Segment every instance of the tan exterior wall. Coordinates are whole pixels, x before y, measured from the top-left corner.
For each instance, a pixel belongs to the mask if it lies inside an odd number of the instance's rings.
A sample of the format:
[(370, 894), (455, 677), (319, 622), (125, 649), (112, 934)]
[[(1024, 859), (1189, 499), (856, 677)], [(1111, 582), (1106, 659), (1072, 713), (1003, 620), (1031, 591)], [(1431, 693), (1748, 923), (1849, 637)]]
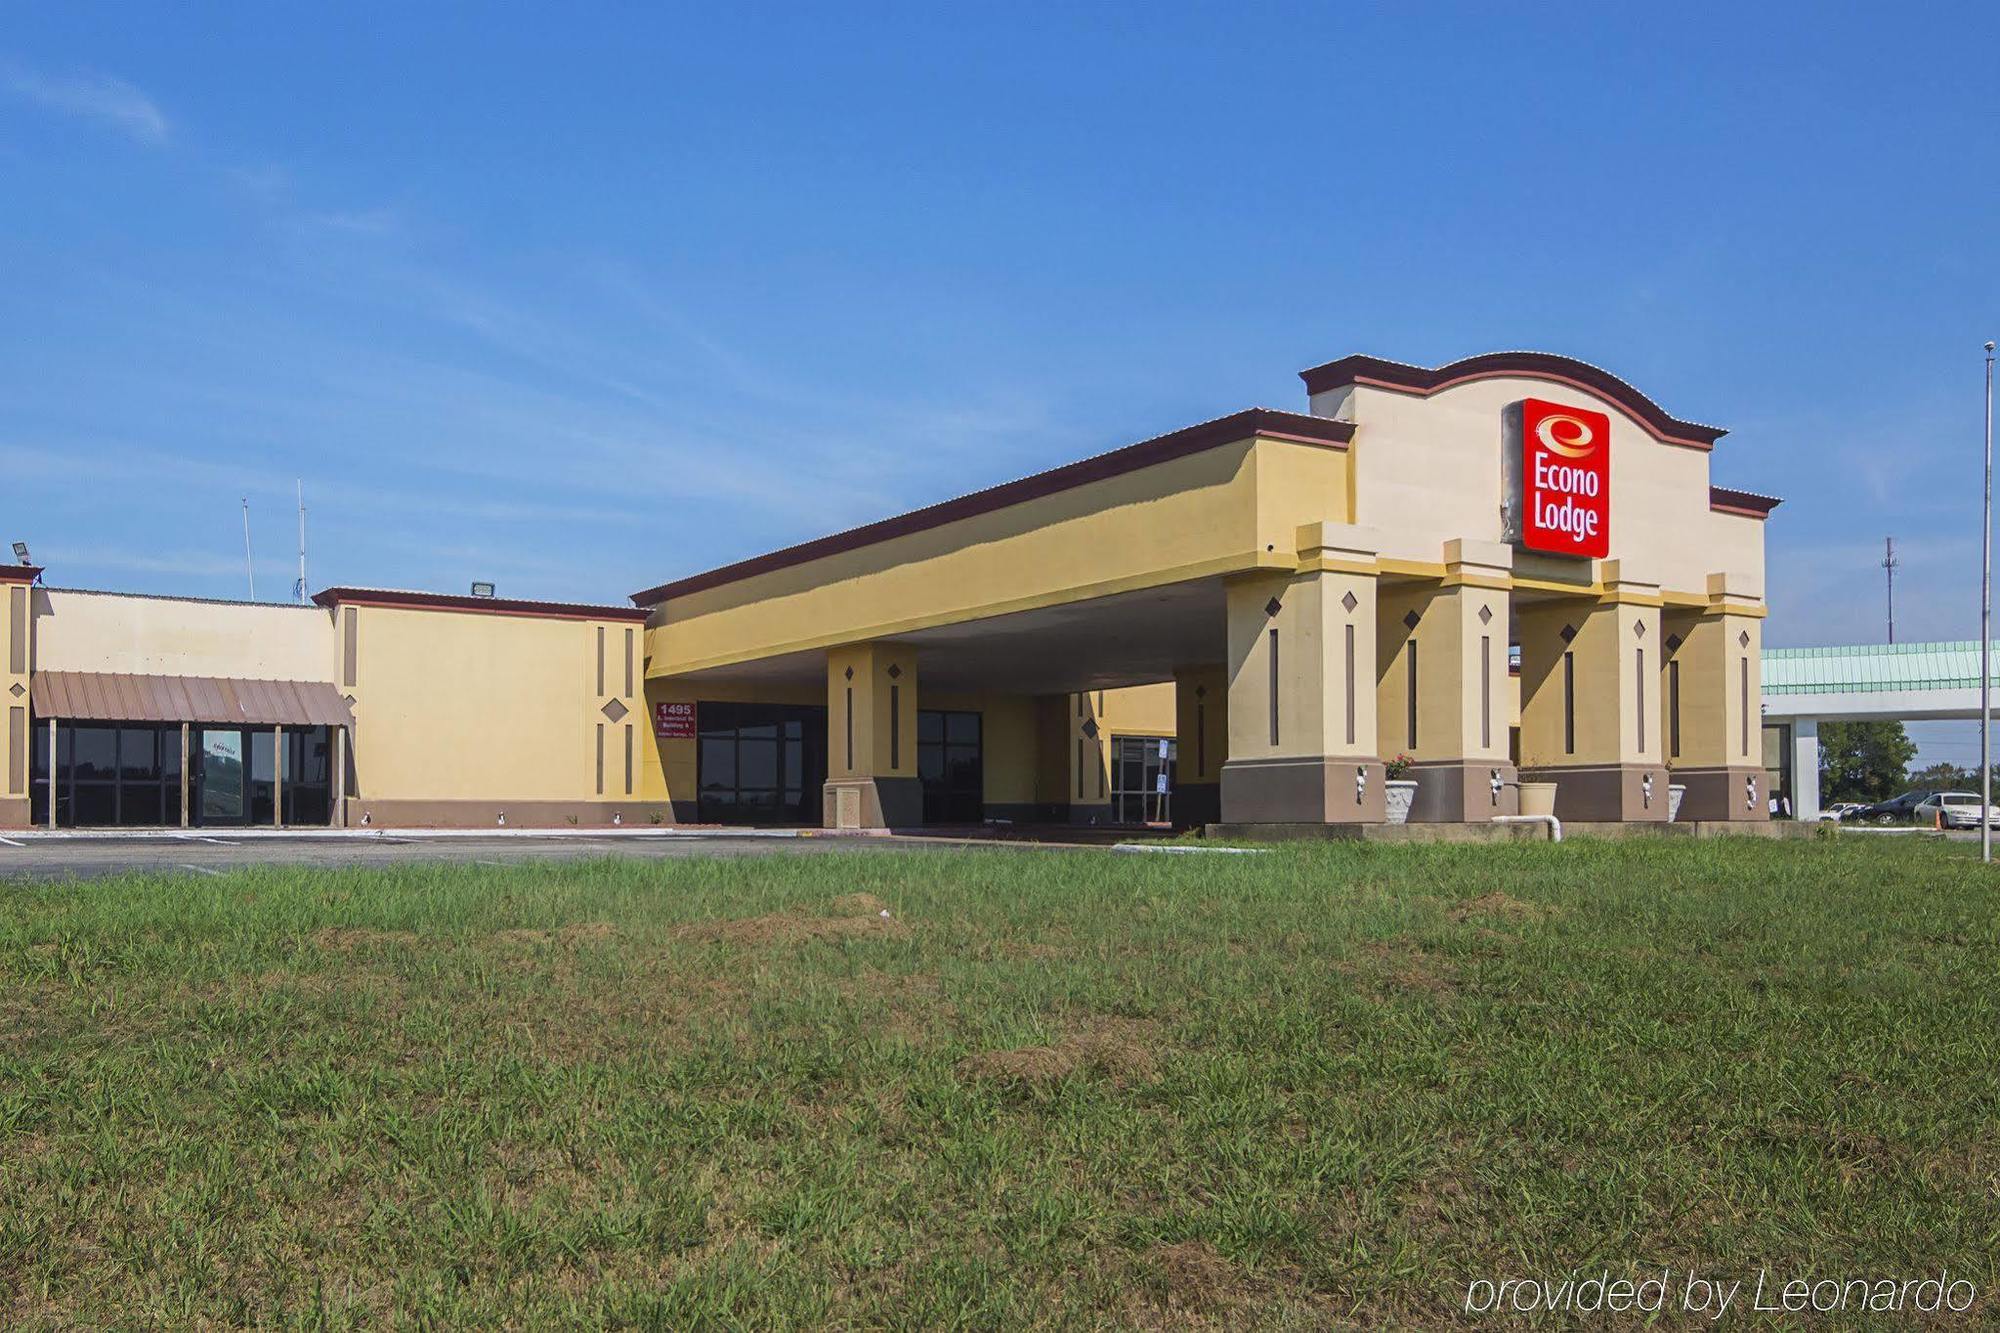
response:
[(327, 611), (316, 606), (219, 602), (39, 588), (34, 590), (36, 670), (196, 676), (325, 682), (334, 679), (335, 658), (332, 622)]
[[(355, 675), (337, 682), (354, 698), (355, 809), (365, 812), (375, 802), (622, 802), (642, 799), (645, 718), (633, 663), (633, 694), (625, 693), (625, 624), (363, 605), (342, 605), (339, 616), (355, 615)], [(626, 791), (624, 756), (626, 728), (633, 728), (633, 791)], [(601, 692), (596, 652), (600, 630), (606, 644)], [(612, 719), (604, 710), (615, 700), (624, 715)], [(638, 626), (632, 625), (633, 654), (638, 653)], [(602, 727), (602, 768), (597, 741)]]
[(32, 599), (36, 591), (23, 582), (0, 583), (0, 827), (20, 827), (29, 821), (33, 739), (28, 692), (34, 652)]
[(1761, 598), (1764, 584), (1763, 531), (1760, 520), (1710, 509), (1710, 452), (1660, 441), (1615, 404), (1579, 389), (1537, 378), (1508, 376), (1455, 385), (1426, 397), (1362, 384), (1312, 396), (1312, 412), (1357, 423), (1351, 451), (1355, 476), (1355, 523), (1380, 529), (1384, 559), (1439, 562), (1441, 544), (1455, 537), (1500, 542), (1503, 495), (1501, 416), (1506, 406), (1529, 396), (1574, 403), (1608, 413), (1612, 423), (1610, 557), (1670, 592), (1701, 595), (1711, 572), (1738, 575), (1747, 593)]

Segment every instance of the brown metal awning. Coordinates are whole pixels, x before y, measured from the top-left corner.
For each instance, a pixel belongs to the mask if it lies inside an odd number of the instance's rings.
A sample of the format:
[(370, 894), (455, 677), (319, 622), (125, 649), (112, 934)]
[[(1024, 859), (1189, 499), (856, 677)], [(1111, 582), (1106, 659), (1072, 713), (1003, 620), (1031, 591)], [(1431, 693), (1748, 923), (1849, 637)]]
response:
[(32, 673), (31, 700), (35, 716), (62, 720), (348, 727), (354, 722), (349, 705), (332, 683), (178, 676), (49, 671)]

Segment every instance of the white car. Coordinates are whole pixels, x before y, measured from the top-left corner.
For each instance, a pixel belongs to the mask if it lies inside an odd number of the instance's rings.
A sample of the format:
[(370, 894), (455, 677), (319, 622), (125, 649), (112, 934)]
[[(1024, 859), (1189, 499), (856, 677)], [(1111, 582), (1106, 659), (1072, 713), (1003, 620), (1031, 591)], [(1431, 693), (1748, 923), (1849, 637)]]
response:
[(1823, 807), (1818, 817), (1822, 822), (1838, 822), (1854, 811), (1862, 808), (1862, 802), (1842, 801)]
[[(1947, 828), (1975, 828), (1979, 826), (1982, 807), (1980, 794), (1961, 792), (1938, 792), (1931, 795), (1914, 807), (1912, 813), (1917, 825), (1941, 825)], [(2000, 826), (2000, 808), (1986, 807), (1986, 819), (1989, 824)]]

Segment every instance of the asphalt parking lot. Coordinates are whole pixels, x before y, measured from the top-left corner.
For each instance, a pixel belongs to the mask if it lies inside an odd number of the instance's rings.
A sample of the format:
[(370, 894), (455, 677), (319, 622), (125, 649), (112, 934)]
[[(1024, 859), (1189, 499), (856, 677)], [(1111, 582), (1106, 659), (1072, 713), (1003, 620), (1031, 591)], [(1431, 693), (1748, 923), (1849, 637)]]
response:
[(415, 863), (449, 863), (493, 866), (617, 856), (657, 859), (699, 856), (815, 855), (844, 852), (892, 853), (939, 845), (940, 839), (731, 834), (508, 835), (504, 836), (403, 837), (390, 833), (338, 837), (265, 835), (255, 836), (190, 832), (108, 837), (43, 837), (17, 834), (0, 836), (0, 880), (41, 880), (96, 877), (141, 872), (213, 876), (233, 868), (261, 865), (343, 868)]

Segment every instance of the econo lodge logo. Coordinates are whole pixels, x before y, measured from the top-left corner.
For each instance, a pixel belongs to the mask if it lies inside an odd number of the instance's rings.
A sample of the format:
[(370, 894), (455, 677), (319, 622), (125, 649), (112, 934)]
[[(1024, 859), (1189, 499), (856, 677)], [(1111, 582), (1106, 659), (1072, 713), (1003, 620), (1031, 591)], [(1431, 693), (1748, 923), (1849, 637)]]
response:
[(1610, 421), (1606, 414), (1536, 399), (1525, 399), (1521, 405), (1521, 544), (1530, 549), (1560, 554), (1603, 558), (1608, 554)]

